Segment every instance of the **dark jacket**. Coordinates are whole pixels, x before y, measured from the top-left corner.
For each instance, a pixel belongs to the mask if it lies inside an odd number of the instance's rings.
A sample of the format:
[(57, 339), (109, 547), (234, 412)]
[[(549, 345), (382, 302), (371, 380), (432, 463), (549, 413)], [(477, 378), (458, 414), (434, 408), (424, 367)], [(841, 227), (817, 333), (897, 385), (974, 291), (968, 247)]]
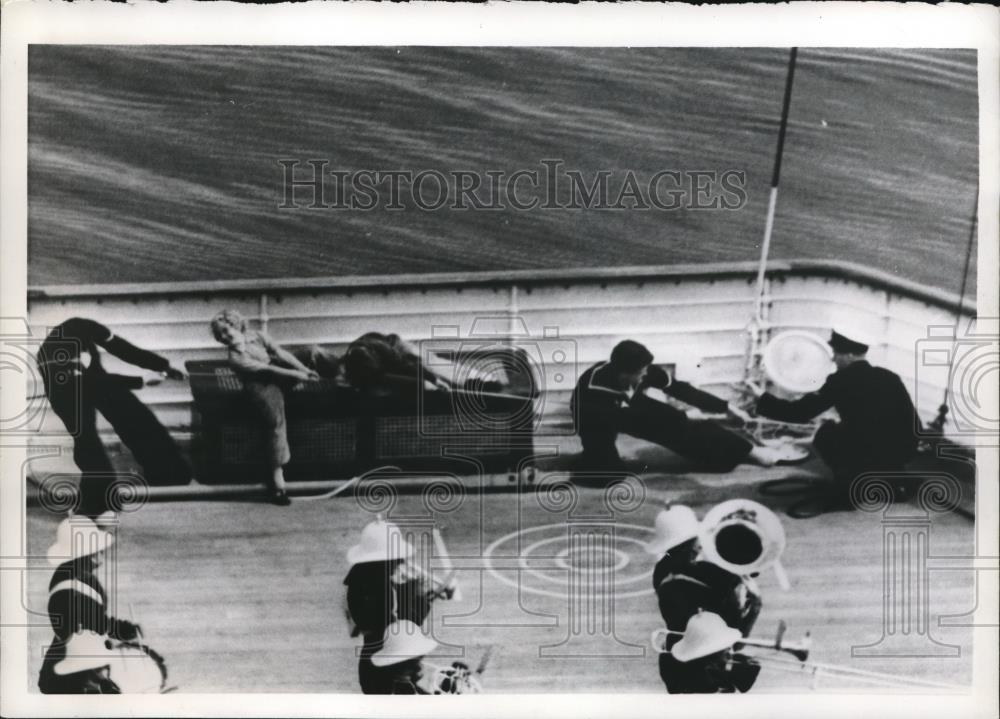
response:
[(359, 657), (358, 675), (362, 691), (366, 694), (382, 694), (407, 693), (404, 688), (394, 687), (394, 673), (384, 668), (375, 667), (371, 662), (371, 656), (382, 648), (385, 630), (395, 620), (410, 620), (420, 627), (429, 614), (432, 598), (422, 580), (414, 580), (401, 583), (394, 580), (393, 575), (402, 560), (394, 560), (389, 562), (364, 562), (352, 566), (344, 580), (347, 590), (347, 609), (356, 628), (354, 632), (362, 634), (363, 642)]
[[(739, 629), (744, 636), (748, 636), (762, 605), (759, 596), (744, 586), (744, 579), (710, 562), (700, 561), (692, 563), (673, 560), (668, 553), (655, 566), (653, 574), (653, 585), (657, 595), (660, 611), (668, 630), (675, 632), (684, 632), (689, 619), (701, 610), (718, 614), (728, 626)], [(667, 648), (679, 639), (679, 635), (668, 635)]]
[(49, 585), (48, 611), (53, 630), (59, 640), (67, 640), (73, 633), (83, 630), (88, 630), (117, 639), (128, 640), (135, 639), (139, 631), (138, 626), (129, 621), (110, 617), (107, 613), (108, 600), (106, 592), (96, 574), (92, 558), (88, 556), (62, 563), (55, 571)]
[(830, 408), (835, 408), (840, 417), (840, 436), (859, 457), (882, 459), (899, 464), (910, 459), (916, 451), (919, 420), (908, 391), (899, 376), (885, 368), (875, 367), (860, 359), (830, 375), (819, 390), (793, 401), (780, 399), (769, 394), (764, 395), (758, 400), (757, 413), (780, 421), (804, 423)]
[(622, 464), (615, 442), (620, 432), (659, 444), (714, 469), (729, 469), (749, 453), (751, 445), (743, 439), (711, 423), (690, 421), (682, 410), (644, 396), (643, 390), (648, 387), (658, 388), (668, 396), (696, 407), (708, 413), (724, 413), (728, 406), (726, 402), (685, 382), (675, 380), (664, 370), (654, 365), (649, 368), (646, 378), (631, 397), (625, 392), (612, 387), (612, 368), (606, 363), (599, 363), (586, 370), (580, 378), (571, 396), (571, 411), (575, 420), (586, 460), (595, 468), (613, 468)]
[(50, 646), (46, 652), (39, 675), (38, 686), (41, 693), (46, 694), (122, 694), (121, 690), (115, 682), (103, 675), (100, 669), (92, 669), (65, 675), (56, 674), (54, 668), (65, 656), (65, 644), (60, 640), (56, 640)]
[(416, 379), (434, 382), (436, 377), (423, 366), (421, 359), (406, 348), (398, 335), (369, 332), (354, 340), (348, 347), (343, 359), (346, 378), (351, 385), (359, 389), (383, 388), (400, 385), (408, 388), (411, 380)]
[(389, 562), (366, 562), (353, 565), (343, 583), (347, 586), (347, 607), (353, 621), (363, 635), (377, 637), (380, 642), (387, 626), (396, 620), (408, 620), (419, 626), (423, 624), (430, 611), (433, 600), (429, 586), (420, 578), (399, 583), (393, 576), (401, 560)]
[[(668, 630), (683, 634), (691, 617), (701, 610), (718, 614), (728, 626), (739, 629), (743, 636), (749, 636), (761, 608), (760, 597), (748, 589), (743, 592), (744, 579), (706, 561), (690, 562), (684, 559), (675, 559), (668, 553), (654, 566), (653, 585), (657, 595), (660, 611)], [(659, 673), (669, 693), (713, 693), (746, 692), (753, 686), (761, 667), (750, 659), (737, 654), (735, 662), (729, 661), (729, 652), (720, 653), (687, 662), (680, 662), (667, 652), (659, 655)], [(681, 639), (681, 634), (667, 634), (666, 646), (668, 650)]]
[[(96, 385), (102, 382), (114, 382), (132, 389), (140, 389), (143, 385), (142, 377), (110, 374), (102, 366), (100, 348), (130, 364), (154, 371), (163, 372), (169, 367), (169, 361), (160, 355), (137, 347), (112, 333), (109, 328), (93, 320), (82, 318), (71, 318), (52, 329), (38, 351), (37, 359), (46, 389), (49, 391), (56, 373), (65, 373), (70, 385), (82, 379), (87, 385)], [(90, 366), (83, 367), (80, 356), (84, 350), (90, 355)]]
[(661, 654), (659, 661), (660, 674), (669, 694), (699, 694), (747, 692), (753, 686), (761, 669), (760, 664), (750, 657), (739, 653), (732, 654), (728, 651), (683, 663), (678, 661), (669, 654)]

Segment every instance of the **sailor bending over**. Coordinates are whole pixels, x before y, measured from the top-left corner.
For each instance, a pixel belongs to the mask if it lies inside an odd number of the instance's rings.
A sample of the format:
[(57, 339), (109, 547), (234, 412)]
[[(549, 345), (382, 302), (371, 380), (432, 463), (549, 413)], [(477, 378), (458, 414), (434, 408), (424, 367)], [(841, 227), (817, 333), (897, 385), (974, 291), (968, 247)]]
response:
[(96, 420), (98, 412), (108, 421), (142, 467), (144, 480), (153, 485), (186, 483), (192, 478), (192, 469), (169, 433), (155, 416), (132, 392), (148, 384), (156, 384), (161, 379), (110, 373), (103, 367), (102, 350), (126, 363), (159, 373), (166, 378), (180, 380), (187, 376), (164, 357), (136, 346), (116, 335), (103, 324), (84, 318), (71, 318), (51, 329), (38, 351), (37, 360), (48, 401), (74, 440), (73, 459), (81, 471), (79, 513), (95, 518), (107, 511), (120, 509), (114, 490), (116, 473), (99, 434)]
[(834, 331), (829, 341), (837, 371), (829, 376), (819, 390), (791, 402), (753, 388), (759, 397), (755, 411), (760, 415), (781, 421), (803, 423), (832, 408), (839, 414), (840, 422), (825, 421), (814, 436), (813, 446), (833, 472), (833, 482), (826, 492), (827, 505), (848, 507), (850, 483), (857, 477), (868, 472), (900, 472), (917, 451), (919, 419), (908, 391), (899, 376), (887, 369), (872, 366), (867, 360), (868, 345)]

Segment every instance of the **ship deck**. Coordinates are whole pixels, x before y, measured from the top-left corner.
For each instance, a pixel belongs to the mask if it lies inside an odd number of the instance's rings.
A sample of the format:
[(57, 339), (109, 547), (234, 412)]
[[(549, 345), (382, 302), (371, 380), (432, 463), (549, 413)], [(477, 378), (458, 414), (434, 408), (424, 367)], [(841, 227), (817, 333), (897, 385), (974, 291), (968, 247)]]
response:
[[(342, 606), (347, 551), (377, 508), (405, 527), (439, 526), (458, 572), (462, 601), (437, 602), (427, 625), (441, 644), (431, 659), (443, 665), (461, 657), (474, 666), (488, 644), (496, 646), (483, 680), (486, 692), (663, 692), (648, 635), (662, 625), (649, 579), (655, 559), (642, 552), (656, 514), (666, 500), (690, 504), (702, 516), (712, 504), (734, 497), (756, 498), (779, 512), (788, 539), (783, 562), (793, 586), (782, 592), (770, 570), (758, 577), (765, 602), (753, 636), (772, 638), (780, 619), (788, 622), (790, 640), (812, 631), (812, 660), (968, 686), (972, 677), (972, 630), (963, 617), (977, 606), (973, 571), (929, 571), (925, 610), (917, 598), (894, 601), (886, 594), (885, 572), (895, 555), (882, 539), (891, 523), (895, 533), (928, 532), (930, 557), (966, 558), (974, 554), (974, 521), (957, 513), (927, 515), (915, 501), (884, 512), (836, 512), (801, 521), (784, 516), (786, 498), (763, 498), (757, 491), (761, 481), (790, 476), (821, 476), (823, 468), (815, 459), (801, 466), (767, 469), (745, 466), (725, 475), (692, 472), (655, 447), (624, 441), (625, 453), (637, 470), (645, 496), (618, 499), (610, 518), (615, 539), (602, 572), (586, 574), (570, 549), (568, 536), (582, 527), (608, 526), (609, 512), (603, 488), (577, 486), (575, 504), (560, 504), (558, 496), (539, 489), (447, 493), (400, 492), (393, 506), (374, 507), (377, 493), (311, 501), (296, 499), (290, 507), (277, 507), (254, 500), (152, 502), (122, 515), (117, 548), (117, 613), (141, 623), (147, 641), (167, 658), (171, 682), (182, 692), (279, 692), (358, 693), (355, 653), (360, 641), (350, 637)], [(51, 633), (44, 618), (48, 572), (28, 572), (27, 607), (41, 613), (30, 631), (29, 680), (32, 684)], [(28, 555), (43, 558), (59, 516), (29, 505), (26, 530)], [(754, 692), (801, 691), (811, 685), (808, 675), (765, 668)], [(909, 657), (884, 656), (895, 644), (879, 641), (889, 631), (891, 640), (910, 639)], [(868, 688), (868, 681), (823, 680), (822, 689)], [(852, 648), (875, 644), (874, 656), (852, 656)], [(567, 587), (576, 587), (578, 602), (567, 600)]]

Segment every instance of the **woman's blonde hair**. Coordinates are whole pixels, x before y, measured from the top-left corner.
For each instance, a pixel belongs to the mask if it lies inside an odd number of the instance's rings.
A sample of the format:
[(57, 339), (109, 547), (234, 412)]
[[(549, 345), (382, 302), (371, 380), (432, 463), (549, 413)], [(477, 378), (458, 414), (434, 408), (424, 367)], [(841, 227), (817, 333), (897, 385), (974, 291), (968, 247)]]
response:
[(246, 332), (246, 321), (238, 311), (229, 309), (224, 309), (216, 314), (211, 321), (211, 330), (214, 337), (217, 341), (222, 342), (221, 331), (223, 326), (228, 326), (236, 328), (241, 332)]

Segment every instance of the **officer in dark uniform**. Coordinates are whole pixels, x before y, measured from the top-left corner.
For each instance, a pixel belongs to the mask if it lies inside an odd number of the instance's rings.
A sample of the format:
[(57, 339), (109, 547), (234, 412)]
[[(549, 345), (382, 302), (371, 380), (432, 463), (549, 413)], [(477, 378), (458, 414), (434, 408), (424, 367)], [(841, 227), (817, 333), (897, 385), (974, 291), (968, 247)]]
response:
[(829, 376), (821, 388), (794, 401), (784, 400), (758, 390), (757, 414), (777, 420), (798, 423), (805, 423), (831, 407), (837, 409), (841, 422), (825, 421), (814, 436), (813, 447), (832, 470), (834, 481), (826, 496), (827, 505), (849, 507), (849, 486), (856, 477), (866, 472), (899, 472), (917, 451), (919, 419), (909, 393), (899, 376), (889, 370), (870, 365), (867, 360), (868, 346), (834, 330), (829, 341), (837, 370)]
[(168, 360), (154, 353), (141, 349), (114, 335), (106, 326), (90, 319), (72, 318), (52, 329), (38, 351), (37, 360), (49, 402), (74, 439), (74, 460), (82, 473), (79, 513), (95, 518), (111, 508), (107, 494), (112, 481), (113, 467), (97, 431), (96, 415), (99, 411), (109, 422), (143, 468), (144, 479), (151, 484), (182, 484), (190, 481), (192, 474), (190, 466), (169, 434), (152, 412), (137, 399), (131, 391), (143, 387), (142, 377), (117, 375), (106, 372), (102, 365), (99, 347), (128, 363), (163, 374), (170, 379), (184, 379), (184, 373), (172, 367)]
[(709, 471), (727, 472), (742, 462), (751, 461), (768, 466), (783, 460), (780, 450), (759, 446), (711, 421), (691, 420), (683, 411), (649, 397), (643, 392), (647, 388), (654, 388), (710, 414), (728, 413), (739, 419), (741, 414), (724, 400), (674, 379), (665, 370), (653, 365), (653, 355), (645, 346), (632, 340), (625, 340), (615, 346), (608, 361), (597, 364), (585, 371), (578, 381), (571, 398), (571, 406), (583, 448), (582, 465), (587, 469), (618, 472), (624, 468), (615, 443), (618, 434), (623, 433), (658, 444), (694, 461)]

